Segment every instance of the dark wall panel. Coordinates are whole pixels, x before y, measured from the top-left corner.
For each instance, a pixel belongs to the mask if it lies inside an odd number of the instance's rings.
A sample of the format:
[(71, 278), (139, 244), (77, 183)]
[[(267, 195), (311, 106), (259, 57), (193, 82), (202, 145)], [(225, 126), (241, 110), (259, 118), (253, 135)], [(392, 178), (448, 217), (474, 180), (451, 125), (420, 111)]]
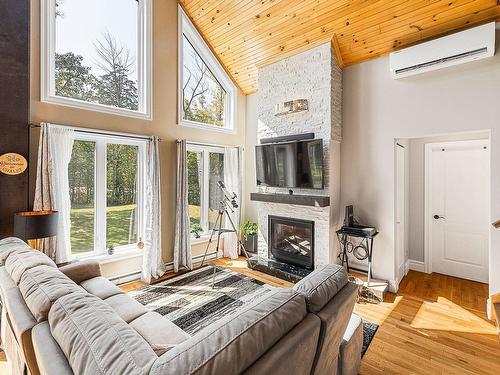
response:
[[(0, 155), (9, 152), (19, 153), (28, 159), (29, 155), (29, 30), (30, 4), (29, 0), (0, 0), (0, 7)], [(13, 214), (19, 211), (26, 210), (28, 205), (28, 169), (23, 173), (16, 176), (10, 176), (0, 173), (0, 238), (12, 235)]]

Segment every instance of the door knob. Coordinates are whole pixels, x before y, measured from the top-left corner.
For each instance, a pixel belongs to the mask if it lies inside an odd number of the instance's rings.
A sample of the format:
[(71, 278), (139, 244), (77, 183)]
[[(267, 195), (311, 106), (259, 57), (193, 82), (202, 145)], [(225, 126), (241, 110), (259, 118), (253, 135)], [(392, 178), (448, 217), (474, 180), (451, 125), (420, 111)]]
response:
[(444, 216), (440, 216), (436, 214), (436, 215), (433, 216), (434, 220), (435, 218), (436, 220), (441, 218), (444, 219)]

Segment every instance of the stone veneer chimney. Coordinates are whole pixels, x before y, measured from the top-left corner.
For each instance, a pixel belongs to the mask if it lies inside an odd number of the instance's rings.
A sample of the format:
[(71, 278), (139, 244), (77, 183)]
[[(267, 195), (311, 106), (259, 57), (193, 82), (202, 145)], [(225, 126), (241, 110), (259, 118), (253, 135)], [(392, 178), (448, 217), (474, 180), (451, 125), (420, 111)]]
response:
[[(316, 138), (323, 138), (324, 152), (324, 168), (325, 188), (321, 190), (293, 189), (295, 194), (318, 195), (330, 195), (330, 207), (316, 207), (258, 202), (258, 215), (259, 233), (258, 248), (259, 256), (268, 258), (268, 214), (315, 221), (315, 249), (314, 262), (315, 266), (337, 262), (338, 245), (335, 232), (340, 222), (339, 194), (340, 190), (340, 154), (342, 107), (342, 72), (337, 64), (331, 44), (327, 43), (259, 69), (258, 96), (258, 139), (302, 133), (314, 132)], [(275, 116), (275, 104), (295, 99), (308, 99), (309, 111)], [(259, 188), (259, 192), (274, 193), (288, 193), (288, 189), (280, 188)]]

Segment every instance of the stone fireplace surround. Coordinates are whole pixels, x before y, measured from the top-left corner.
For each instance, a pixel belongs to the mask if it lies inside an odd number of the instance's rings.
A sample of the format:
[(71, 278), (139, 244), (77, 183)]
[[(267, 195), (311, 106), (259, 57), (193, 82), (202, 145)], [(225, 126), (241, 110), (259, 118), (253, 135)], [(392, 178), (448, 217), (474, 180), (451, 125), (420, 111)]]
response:
[[(330, 206), (318, 207), (266, 202), (258, 202), (258, 255), (263, 262), (269, 260), (268, 229), (269, 215), (314, 221), (314, 266), (335, 263), (337, 256), (336, 242), (333, 236), (339, 222), (340, 159), (342, 82), (342, 73), (336, 62), (334, 53), (329, 42), (259, 69), (258, 114), (257, 138), (259, 139), (314, 132), (316, 139), (323, 139), (324, 155), (324, 189), (319, 190), (307, 189), (293, 189), (294, 194), (322, 196), (330, 196)], [(278, 116), (274, 112), (276, 104), (295, 99), (308, 99), (309, 108), (307, 111)], [(269, 194), (275, 193), (288, 194), (288, 189), (280, 188), (258, 187), (258, 192)]]

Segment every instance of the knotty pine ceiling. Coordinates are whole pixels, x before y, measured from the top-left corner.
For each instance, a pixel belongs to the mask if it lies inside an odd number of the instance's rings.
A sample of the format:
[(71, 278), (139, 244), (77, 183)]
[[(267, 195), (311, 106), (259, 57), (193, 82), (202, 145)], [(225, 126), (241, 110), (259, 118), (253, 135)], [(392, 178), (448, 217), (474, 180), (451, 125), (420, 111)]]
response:
[(292, 0), (179, 0), (181, 5), (233, 79), (246, 95), (258, 90), (257, 83), (258, 68), (324, 43), (331, 41), (341, 66), (347, 66), (387, 54), (395, 50), (418, 42), (500, 18), (500, 0)]

